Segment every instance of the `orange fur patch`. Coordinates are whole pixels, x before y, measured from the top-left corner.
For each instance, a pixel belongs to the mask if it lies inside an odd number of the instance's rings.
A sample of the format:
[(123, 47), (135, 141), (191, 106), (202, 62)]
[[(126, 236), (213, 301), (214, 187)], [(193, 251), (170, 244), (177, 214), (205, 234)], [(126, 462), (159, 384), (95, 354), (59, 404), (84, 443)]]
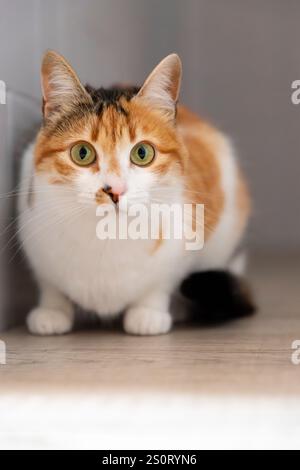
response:
[(184, 173), (186, 186), (185, 194), (186, 202), (194, 204), (204, 204), (205, 224), (205, 240), (207, 240), (216, 227), (222, 213), (224, 205), (224, 196), (221, 184), (221, 176), (216, 154), (217, 141), (220, 135), (216, 131), (187, 109), (181, 106), (178, 109), (177, 117), (178, 127), (188, 151)]
[[(37, 171), (56, 173), (65, 177), (72, 177), (76, 170), (73, 164), (69, 159), (68, 151), (70, 145), (89, 134), (91, 143), (98, 143), (107, 159), (108, 171), (118, 176), (121, 174), (119, 158), (117, 151), (117, 146), (124, 137), (133, 143), (138, 133), (153, 142), (157, 149), (159, 157), (154, 159), (150, 169), (158, 174), (165, 174), (172, 169), (180, 173), (183, 169), (183, 158), (184, 150), (181, 142), (178, 142), (175, 128), (170, 123), (160, 112), (151, 110), (144, 104), (133, 100), (128, 102), (121, 98), (120, 103), (125, 112), (119, 112), (115, 106), (107, 106), (99, 116), (91, 113), (73, 122), (70, 117), (65, 130), (56, 133), (54, 125), (52, 121), (50, 135), (47, 129), (42, 128), (37, 140), (35, 163)], [(95, 172), (99, 171), (99, 160), (96, 164), (91, 166), (89, 170)], [(87, 171), (87, 168), (81, 169), (77, 171)], [(68, 147), (65, 142), (70, 142)]]
[(238, 230), (242, 232), (244, 231), (248, 221), (251, 211), (251, 201), (249, 191), (244, 177), (240, 168), (238, 172), (237, 193), (238, 211), (239, 215), (238, 224)]
[(151, 254), (153, 254), (158, 251), (161, 246), (162, 246), (163, 242), (163, 237), (162, 228), (160, 227), (159, 233), (159, 237), (158, 239), (154, 241), (154, 244), (151, 249)]
[(103, 191), (101, 187), (96, 193), (95, 196), (95, 200), (97, 204), (103, 204), (108, 202), (109, 198)]

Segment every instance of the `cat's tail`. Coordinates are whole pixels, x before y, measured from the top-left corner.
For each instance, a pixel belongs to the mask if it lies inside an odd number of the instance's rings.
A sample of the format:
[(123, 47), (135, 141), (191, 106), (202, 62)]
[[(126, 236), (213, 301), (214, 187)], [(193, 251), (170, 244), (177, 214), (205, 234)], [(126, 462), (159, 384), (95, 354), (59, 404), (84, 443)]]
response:
[(194, 273), (184, 280), (181, 286), (181, 292), (185, 298), (189, 299), (192, 303), (192, 315), (194, 319), (204, 323), (218, 323), (227, 321), (250, 315), (254, 313), (256, 309), (249, 286), (243, 276), (247, 256), (243, 253), (236, 256), (230, 263), (228, 270), (211, 270)]

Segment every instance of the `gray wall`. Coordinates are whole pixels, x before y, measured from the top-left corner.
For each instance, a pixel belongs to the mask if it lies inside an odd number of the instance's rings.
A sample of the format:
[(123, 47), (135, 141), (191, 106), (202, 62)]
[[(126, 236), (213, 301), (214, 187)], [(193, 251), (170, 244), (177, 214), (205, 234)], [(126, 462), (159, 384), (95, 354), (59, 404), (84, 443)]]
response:
[(299, 190), (300, 163), (298, 153), (300, 138), (298, 127), (300, 120), (300, 107), (291, 104), (290, 87), (292, 81), (300, 78), (300, 52), (297, 47), (300, 42), (300, 2), (296, 0), (253, 0), (249, 1), (229, 0), (101, 0), (0, 0), (0, 78), (5, 80), (9, 88), (39, 97), (39, 64), (42, 53), (46, 48), (55, 48), (66, 56), (84, 80), (96, 85), (107, 84), (118, 81), (140, 82), (156, 63), (169, 52), (178, 51), (182, 58), (184, 67), (182, 99), (195, 110), (211, 119), (232, 136), (249, 177), (255, 201), (255, 208), (250, 237), (254, 246), (291, 248), (300, 245)]

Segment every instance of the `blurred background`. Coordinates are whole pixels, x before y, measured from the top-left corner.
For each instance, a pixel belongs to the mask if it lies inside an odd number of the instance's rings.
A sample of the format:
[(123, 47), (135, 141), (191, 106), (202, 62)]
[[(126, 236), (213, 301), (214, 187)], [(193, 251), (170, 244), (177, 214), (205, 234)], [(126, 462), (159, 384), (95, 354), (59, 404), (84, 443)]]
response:
[(300, 248), (300, 223), (299, 212), (300, 190), (299, 182), (300, 172), (300, 107), (291, 103), (291, 83), (300, 77), (300, 54), (298, 47), (300, 40), (300, 3), (296, 0), (254, 0), (247, 2), (233, 0), (119, 0), (0, 0), (0, 79), (5, 81), (9, 92), (6, 130), (0, 134), (1, 140), (6, 134), (6, 164), (2, 155), (2, 177), (11, 173), (11, 185), (17, 169), (12, 166), (20, 151), (20, 135), (40, 117), (40, 94), (39, 71), (42, 54), (47, 48), (53, 48), (65, 56), (78, 73), (82, 81), (97, 86), (121, 82), (141, 83), (154, 66), (166, 55), (175, 51), (181, 56), (184, 71), (181, 101), (212, 121), (232, 137), (249, 180), (254, 200), (254, 211), (249, 236), (250, 245), (255, 249), (287, 251)]

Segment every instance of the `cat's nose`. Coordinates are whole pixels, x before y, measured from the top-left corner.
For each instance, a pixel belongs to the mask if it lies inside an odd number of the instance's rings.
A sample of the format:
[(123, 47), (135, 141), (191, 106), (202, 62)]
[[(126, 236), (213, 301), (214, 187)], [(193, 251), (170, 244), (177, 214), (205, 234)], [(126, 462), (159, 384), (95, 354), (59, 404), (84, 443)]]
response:
[(122, 188), (109, 186), (110, 185), (104, 185), (103, 190), (111, 199), (116, 205), (119, 201), (120, 196), (124, 193), (124, 190)]

